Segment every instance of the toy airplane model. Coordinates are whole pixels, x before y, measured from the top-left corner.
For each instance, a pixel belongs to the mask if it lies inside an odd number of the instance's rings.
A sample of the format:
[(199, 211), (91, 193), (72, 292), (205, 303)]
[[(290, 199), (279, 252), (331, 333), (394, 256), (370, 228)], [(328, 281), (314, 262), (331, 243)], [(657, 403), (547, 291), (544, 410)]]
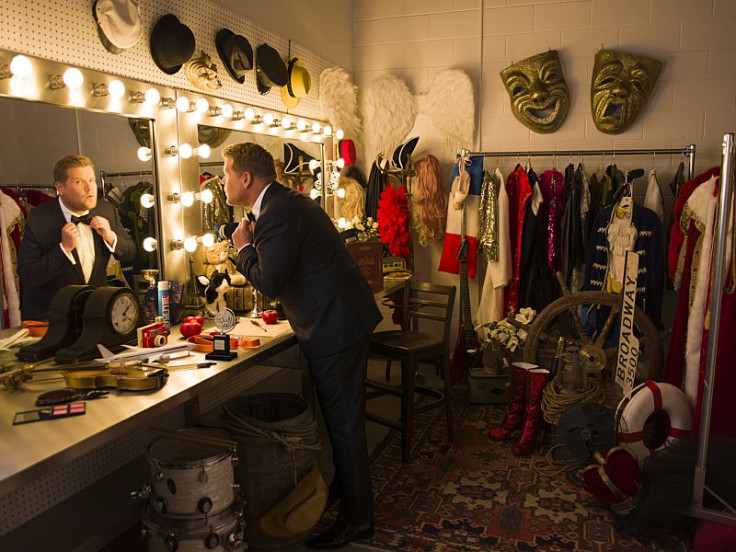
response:
[(102, 357), (96, 360), (101, 361), (106, 363), (120, 361), (129, 361), (146, 359), (151, 362), (163, 356), (168, 356), (177, 353), (189, 351), (195, 347), (194, 343), (185, 342), (183, 343), (168, 344), (155, 348), (141, 348), (125, 346), (131, 350), (115, 354), (101, 344), (97, 345)]

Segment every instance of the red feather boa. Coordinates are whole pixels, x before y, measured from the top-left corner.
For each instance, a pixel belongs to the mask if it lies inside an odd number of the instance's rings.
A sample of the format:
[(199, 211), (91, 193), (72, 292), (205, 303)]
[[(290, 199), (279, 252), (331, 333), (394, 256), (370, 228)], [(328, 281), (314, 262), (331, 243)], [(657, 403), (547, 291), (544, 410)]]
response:
[(377, 215), (377, 219), (381, 241), (387, 244), (392, 256), (409, 258), (410, 248), (409, 222), (410, 218), (405, 190), (403, 186), (396, 187), (390, 184), (380, 193)]

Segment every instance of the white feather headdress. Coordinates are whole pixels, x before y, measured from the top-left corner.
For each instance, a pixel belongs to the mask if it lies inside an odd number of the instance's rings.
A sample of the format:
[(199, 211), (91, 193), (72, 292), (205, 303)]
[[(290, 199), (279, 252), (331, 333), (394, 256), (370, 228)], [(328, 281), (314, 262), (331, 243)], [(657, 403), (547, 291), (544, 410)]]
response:
[(331, 122), (335, 129), (342, 129), (346, 136), (357, 137), (361, 130), (361, 121), (358, 114), (357, 97), (357, 86), (352, 82), (349, 74), (341, 67), (327, 68), (321, 73), (319, 87), (319, 96), (320, 104), (324, 117)]
[(374, 79), (370, 84), (365, 95), (365, 108), (366, 128), (369, 152), (374, 155), (378, 154), (389, 157), (413, 127), (416, 115), (416, 100), (404, 81), (393, 75), (386, 75)]

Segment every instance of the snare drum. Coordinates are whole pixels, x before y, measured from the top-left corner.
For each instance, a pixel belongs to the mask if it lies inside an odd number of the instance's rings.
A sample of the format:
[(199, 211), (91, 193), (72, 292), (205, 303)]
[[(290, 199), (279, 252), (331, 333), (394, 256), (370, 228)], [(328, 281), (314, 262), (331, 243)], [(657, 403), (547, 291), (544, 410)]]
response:
[[(214, 515), (227, 509), (234, 503), (236, 497), (233, 467), (237, 462), (237, 458), (232, 451), (214, 445), (189, 442), (170, 437), (160, 437), (149, 445), (146, 456), (151, 468), (151, 506), (159, 514), (175, 518), (208, 515)], [(229, 440), (229, 435), (217, 430), (197, 428), (182, 430), (190, 435), (215, 436)]]
[(244, 537), (244, 525), (242, 513), (242, 500), (237, 500), (229, 508), (217, 515), (186, 519), (173, 519), (169, 517), (162, 516), (155, 511), (154, 505), (150, 502), (143, 516), (143, 535), (147, 540), (149, 552), (175, 552), (216, 551), (233, 552), (245, 550)]

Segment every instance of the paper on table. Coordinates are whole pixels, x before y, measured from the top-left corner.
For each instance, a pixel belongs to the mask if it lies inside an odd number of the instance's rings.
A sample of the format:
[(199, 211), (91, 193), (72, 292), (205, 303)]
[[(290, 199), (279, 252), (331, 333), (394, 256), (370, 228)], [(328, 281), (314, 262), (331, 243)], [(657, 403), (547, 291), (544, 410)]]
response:
[(290, 331), (291, 327), (287, 321), (279, 321), (274, 324), (265, 324), (262, 319), (249, 318), (245, 317), (240, 317), (238, 323), (233, 330), (229, 333), (233, 335), (252, 337), (276, 337)]

